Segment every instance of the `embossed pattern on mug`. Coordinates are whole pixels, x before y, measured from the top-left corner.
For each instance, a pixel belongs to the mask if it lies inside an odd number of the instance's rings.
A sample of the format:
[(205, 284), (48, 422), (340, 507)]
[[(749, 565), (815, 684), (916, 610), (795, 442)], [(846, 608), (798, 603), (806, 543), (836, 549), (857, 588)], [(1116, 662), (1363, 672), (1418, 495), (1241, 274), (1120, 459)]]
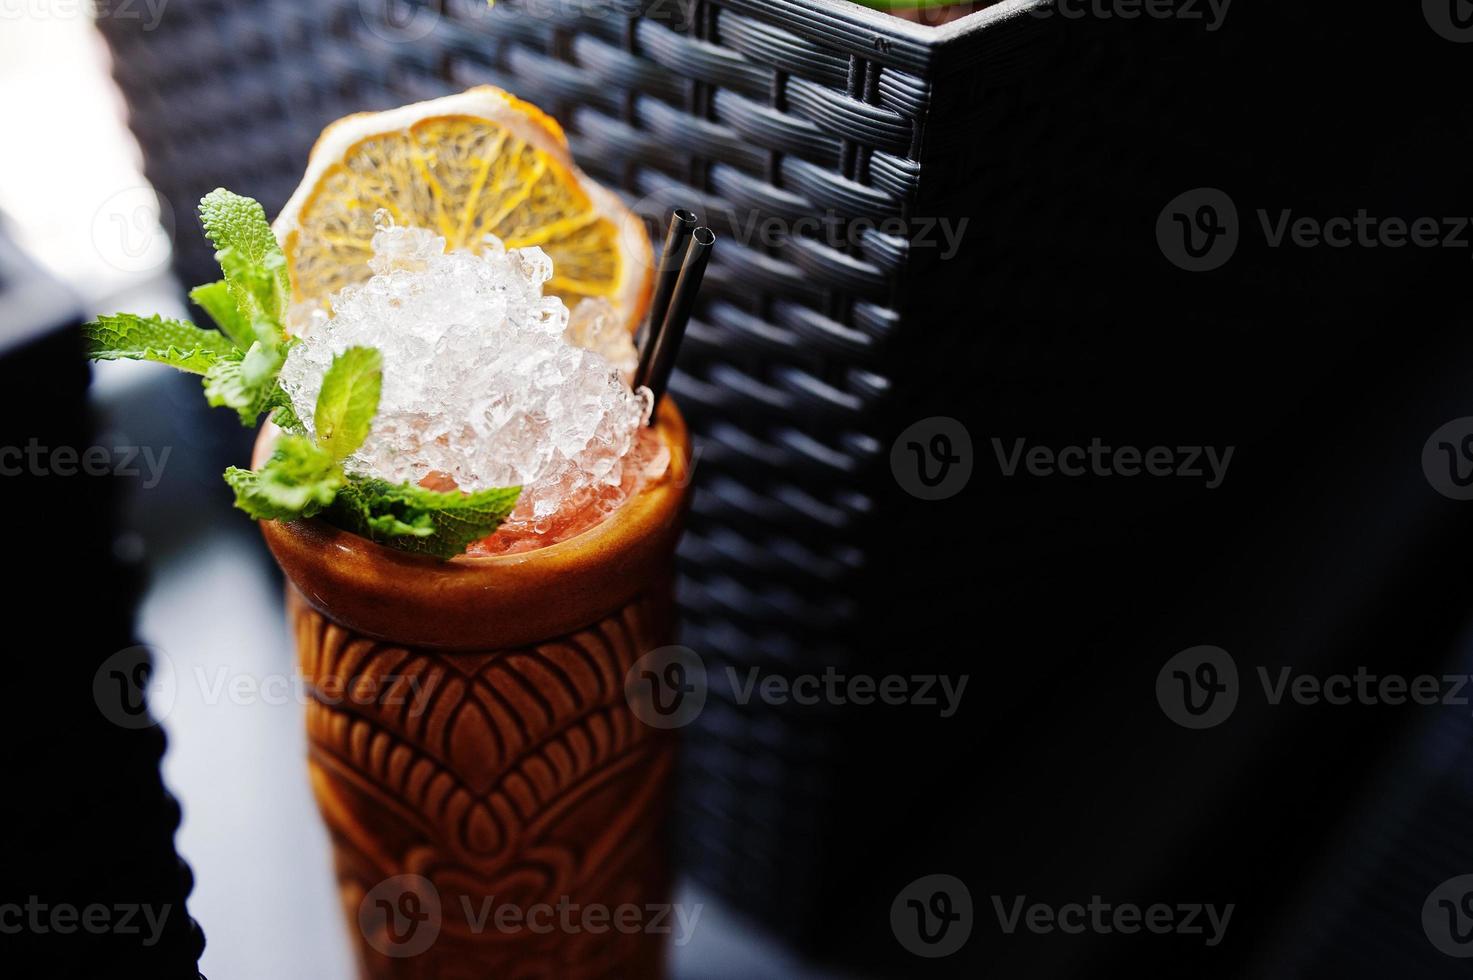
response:
[(367, 976), (379, 978), (659, 976), (661, 949), (657, 936), (623, 933), (499, 931), (485, 903), (510, 904), (640, 905), (667, 892), (667, 872), (658, 842), (673, 756), (670, 737), (637, 721), (623, 696), (624, 675), (642, 651), (665, 641), (670, 632), (670, 603), (645, 594), (584, 630), (528, 648), (465, 653), (407, 647), (374, 640), (332, 623), (291, 588), (288, 603), (303, 673), (309, 684), (363, 685), (387, 692), (392, 677), (400, 688), (392, 698), (313, 697), (308, 706), (309, 766), (315, 794), (333, 836), (341, 897), (351, 919), (373, 886), (396, 874), (422, 874), (438, 890), (443, 919), (433, 948), (402, 960), (360, 946)]

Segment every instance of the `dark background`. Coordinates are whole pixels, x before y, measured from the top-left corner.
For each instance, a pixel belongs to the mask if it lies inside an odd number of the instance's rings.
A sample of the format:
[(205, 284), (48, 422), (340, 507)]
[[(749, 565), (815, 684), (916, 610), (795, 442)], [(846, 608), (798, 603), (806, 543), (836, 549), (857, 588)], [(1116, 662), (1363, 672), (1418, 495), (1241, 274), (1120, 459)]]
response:
[[(1443, 422), (1469, 414), (1468, 249), (1269, 247), (1256, 212), (1301, 216), (1462, 217), (1473, 209), (1467, 178), (1466, 48), (1439, 38), (1417, 10), (1236, 3), (1213, 34), (1199, 22), (1078, 20), (1060, 23), (1052, 55), (997, 83), (1008, 94), (994, 155), (998, 193), (969, 212), (987, 237), (975, 255), (977, 291), (957, 297), (956, 314), (973, 341), (931, 364), (947, 389), (927, 406), (966, 396), (977, 465), (969, 491), (918, 516), (873, 595), (895, 613), (889, 642), (926, 665), (973, 674), (962, 717), (908, 740), (877, 724), (871, 742), (886, 764), (859, 750), (848, 756), (871, 779), (852, 799), (853, 823), (834, 829), (853, 861), (835, 896), (872, 885), (871, 903), (893, 895), (916, 870), (914, 857), (876, 877), (860, 816), (875, 793), (888, 802), (892, 834), (969, 883), (978, 917), (968, 965), (1001, 976), (1458, 976), (1467, 966), (1434, 950), (1421, 932), (1421, 904), (1433, 886), (1473, 865), (1462, 827), (1469, 802), (1468, 707), (1269, 706), (1255, 672), (1467, 673), (1468, 506), (1436, 494), (1421, 471), (1423, 442)], [(1200, 937), (1000, 935), (991, 895), (1043, 901), (1234, 902), (1225, 942), (1207, 949)], [(1001, 476), (991, 437), (1040, 445), (1236, 446), (1223, 486), (1184, 479)], [(1170, 722), (1154, 700), (1156, 673), (1174, 653), (1206, 643), (1236, 658), (1243, 694), (1232, 718), (1204, 732)], [(1238, 207), (1239, 247), (1223, 267), (1185, 273), (1163, 258), (1153, 228), (1168, 200), (1199, 186), (1223, 189)], [(936, 563), (952, 586), (942, 599), (929, 575), (910, 592), (906, 569)], [(860, 943), (865, 929), (838, 911), (834, 922)], [(897, 957), (897, 975), (930, 975)]]

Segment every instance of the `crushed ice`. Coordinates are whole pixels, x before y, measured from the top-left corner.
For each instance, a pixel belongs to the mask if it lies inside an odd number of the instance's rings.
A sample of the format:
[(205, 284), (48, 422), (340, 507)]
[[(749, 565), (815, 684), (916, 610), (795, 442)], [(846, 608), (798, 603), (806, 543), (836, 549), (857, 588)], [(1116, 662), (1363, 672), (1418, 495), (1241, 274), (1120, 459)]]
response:
[(524, 487), (519, 507), (506, 528), (509, 534), (545, 534), (574, 508), (594, 511), (599, 519), (635, 489), (629, 469), (649, 470), (652, 452), (640, 435), (651, 404), (648, 390), (631, 391), (621, 374), (633, 371), (634, 344), (607, 301), (583, 301), (571, 316), (560, 298), (542, 295), (553, 265), (541, 248), (506, 250), (492, 238), (483, 253), (445, 252), (445, 240), (423, 229), (388, 226), (382, 221), (373, 239), (372, 277), (332, 296), (332, 317), (320, 310), (296, 321), (293, 330), (301, 340), (291, 348), (280, 377), (298, 416), (309, 429), (322, 376), (335, 356), (350, 346), (375, 346), (383, 356), (383, 384), (379, 410), (366, 443), (346, 462), (349, 470), (390, 480), (471, 490), (512, 485)]

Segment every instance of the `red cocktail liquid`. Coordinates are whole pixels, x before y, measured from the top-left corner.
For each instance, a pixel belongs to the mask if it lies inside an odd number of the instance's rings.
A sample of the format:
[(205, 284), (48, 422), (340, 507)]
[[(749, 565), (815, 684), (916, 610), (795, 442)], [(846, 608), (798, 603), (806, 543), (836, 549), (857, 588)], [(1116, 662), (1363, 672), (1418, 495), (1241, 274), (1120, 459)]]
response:
[[(526, 552), (571, 538), (599, 524), (643, 487), (645, 483), (662, 475), (669, 466), (669, 451), (652, 428), (641, 426), (635, 444), (623, 461), (622, 479), (618, 486), (604, 485), (588, 488), (564, 500), (557, 511), (539, 521), (533, 520), (530, 501), (524, 500), (494, 534), (471, 544), (465, 553), (472, 556), (491, 556)], [(442, 477), (438, 480), (426, 479), (423, 484), (434, 489), (447, 489), (454, 484)]]

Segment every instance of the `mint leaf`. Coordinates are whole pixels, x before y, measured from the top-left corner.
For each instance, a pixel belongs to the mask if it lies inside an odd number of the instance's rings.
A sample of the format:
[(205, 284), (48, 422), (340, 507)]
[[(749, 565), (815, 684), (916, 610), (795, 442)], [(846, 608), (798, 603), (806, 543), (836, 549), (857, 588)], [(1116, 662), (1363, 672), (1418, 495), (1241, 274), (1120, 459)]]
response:
[(278, 383), (273, 389), (265, 409), (271, 411), (271, 421), (279, 427), (291, 433), (299, 435), (305, 435), (305, 427), (295, 412), (294, 406), (284, 389)]
[(245, 260), (254, 264), (261, 264), (271, 253), (278, 253), (280, 249), (259, 202), (222, 188), (216, 188), (202, 198), (199, 207), (200, 216), (206, 234), (218, 250), (234, 250)]
[(94, 360), (130, 359), (155, 361), (192, 373), (204, 374), (224, 355), (233, 354), (235, 349), (229, 338), (218, 332), (201, 328), (187, 321), (168, 319), (159, 316), (145, 317), (129, 314), (117, 314), (101, 317), (84, 325), (82, 329), (88, 356)]
[(312, 516), (330, 505), (344, 483), (345, 475), (336, 460), (302, 436), (286, 435), (279, 440), (273, 454), (261, 468), (255, 471), (233, 467), (225, 471), (224, 478), (236, 493), (235, 506), (257, 519), (288, 520)]
[(448, 559), (463, 553), (470, 543), (490, 535), (513, 510), (520, 495), (520, 487), (494, 488), (471, 493), (433, 491), (409, 484), (395, 485), (381, 479), (349, 475), (334, 503), (330, 517), (339, 526), (402, 550)]
[(364, 347), (352, 347), (337, 355), (324, 375), (314, 414), (314, 426), (318, 444), (337, 460), (342, 460), (359, 448), (367, 437), (379, 404), (382, 378), (382, 357), (377, 349)]
[(230, 284), (223, 280), (201, 285), (190, 291), (189, 299), (206, 311), (222, 332), (232, 340), (236, 346), (243, 350), (248, 348), (256, 338), (250, 322), (239, 310)]
[(250, 324), (255, 338), (267, 343), (279, 343), (286, 338), (282, 326), (290, 296), (290, 287), (285, 258), (258, 202), (219, 187), (202, 198), (198, 209), (206, 234), (217, 249), (216, 255), (241, 317)]
[[(424, 538), (436, 534), (436, 529), (428, 513), (420, 513), (413, 518), (413, 523), (408, 522), (390, 512), (367, 518), (367, 525), (370, 536), (377, 540), (408, 536)], [(401, 542), (389, 541), (394, 547), (403, 547)]]
[(221, 357), (205, 374), (204, 389), (208, 403), (213, 407), (228, 407), (236, 410), (243, 425), (254, 425), (262, 412), (279, 405), (284, 395), (278, 395), (277, 375), (284, 357), (281, 349), (263, 346), (258, 340), (245, 352), (235, 350)]

